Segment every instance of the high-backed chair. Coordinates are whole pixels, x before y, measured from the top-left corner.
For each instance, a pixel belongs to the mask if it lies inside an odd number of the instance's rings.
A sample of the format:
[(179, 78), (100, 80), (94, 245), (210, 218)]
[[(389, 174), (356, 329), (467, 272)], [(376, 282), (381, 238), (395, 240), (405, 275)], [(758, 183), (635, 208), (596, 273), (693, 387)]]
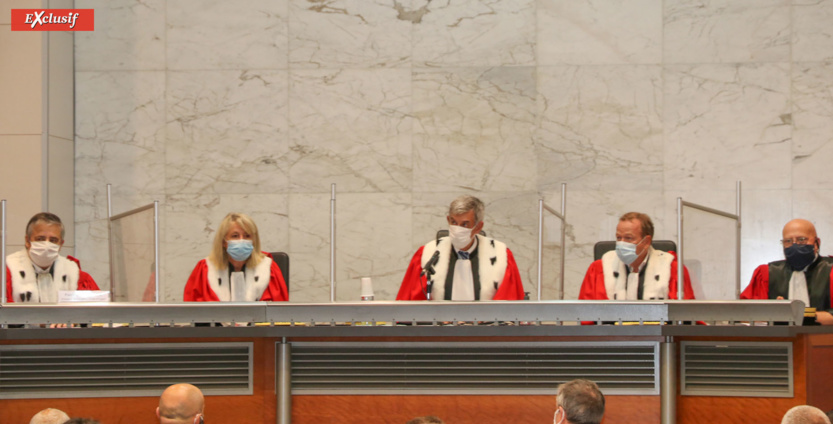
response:
[[(607, 252), (615, 249), (616, 241), (600, 241), (595, 244), (594, 249), (594, 260), (599, 260)], [(653, 240), (651, 246), (655, 249), (668, 252), (676, 252), (676, 242), (669, 240)]]
[(290, 263), (288, 254), (285, 252), (270, 252), (270, 254), (280, 269), (284, 280), (285, 281), (287, 290), (289, 290), (289, 269)]

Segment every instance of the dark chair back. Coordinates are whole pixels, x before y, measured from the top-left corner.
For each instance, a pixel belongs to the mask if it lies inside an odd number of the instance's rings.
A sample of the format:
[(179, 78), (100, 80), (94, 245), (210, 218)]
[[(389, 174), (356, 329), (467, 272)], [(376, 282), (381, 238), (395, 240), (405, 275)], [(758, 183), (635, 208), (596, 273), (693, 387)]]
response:
[(289, 279), (289, 269), (290, 263), (288, 254), (285, 252), (270, 252), (273, 259), (281, 270), (282, 276), (286, 284), (287, 291), (289, 289), (290, 282)]
[[(594, 249), (594, 260), (599, 260), (607, 252), (615, 249), (616, 241), (600, 241), (595, 244)], [(651, 246), (655, 249), (668, 252), (676, 252), (676, 242), (669, 240), (653, 240)]]
[[(437, 242), (440, 238), (444, 237), (447, 237), (449, 234), (449, 230), (447, 229), (442, 229), (437, 231), (436, 236), (436, 238)], [(487, 236), (485, 232), (481, 230), (479, 233), (482, 236)]]

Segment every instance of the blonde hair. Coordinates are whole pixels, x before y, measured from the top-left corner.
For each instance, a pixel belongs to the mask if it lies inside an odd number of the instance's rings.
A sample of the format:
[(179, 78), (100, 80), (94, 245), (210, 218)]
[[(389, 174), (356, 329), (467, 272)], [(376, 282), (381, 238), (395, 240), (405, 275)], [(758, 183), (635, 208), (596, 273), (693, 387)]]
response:
[(264, 255), (261, 251), (259, 236), (257, 227), (253, 220), (246, 214), (233, 212), (228, 214), (221, 222), (215, 236), (212, 249), (208, 259), (217, 269), (223, 270), (227, 268), (229, 261), (229, 257), (223, 245), (225, 238), (230, 230), (233, 223), (237, 223), (242, 229), (252, 237), (253, 250), (251, 255), (246, 262), (246, 268), (253, 269), (263, 260)]

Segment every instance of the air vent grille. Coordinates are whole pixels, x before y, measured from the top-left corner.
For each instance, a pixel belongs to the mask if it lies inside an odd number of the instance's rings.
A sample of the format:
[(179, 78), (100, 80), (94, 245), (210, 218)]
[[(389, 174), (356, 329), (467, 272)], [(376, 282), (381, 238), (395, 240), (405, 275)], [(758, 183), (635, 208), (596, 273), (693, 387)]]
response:
[(38, 398), (141, 396), (158, 396), (165, 387), (173, 383), (187, 382), (197, 385), (207, 394), (252, 394), (252, 343), (219, 343), (161, 344), (11, 345), (0, 346), (0, 399)]
[(427, 393), (460, 394), (553, 394), (559, 384), (577, 378), (587, 378), (596, 381), (605, 392), (611, 394), (658, 394), (658, 342), (624, 342), (617, 344), (573, 343), (414, 343), (292, 343), (292, 394), (423, 394)]
[(793, 377), (792, 344), (787, 342), (682, 342), (681, 347), (681, 386), (683, 395), (712, 396), (768, 397), (793, 397)]

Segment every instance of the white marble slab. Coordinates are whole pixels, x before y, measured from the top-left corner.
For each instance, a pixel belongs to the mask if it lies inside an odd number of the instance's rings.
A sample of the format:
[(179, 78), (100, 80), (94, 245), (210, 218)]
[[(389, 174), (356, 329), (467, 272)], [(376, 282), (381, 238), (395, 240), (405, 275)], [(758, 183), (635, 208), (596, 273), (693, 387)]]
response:
[(468, 0), (437, 2), (430, 2), (423, 0), (415, 0), (411, 8), (411, 18), (414, 22), (413, 29), (413, 65), (419, 67), (466, 66), (533, 65), (535, 60), (535, 0), (506, 1), (494, 0)]
[(289, 170), (292, 190), (296, 192), (329, 192), (330, 184), (335, 182), (341, 191), (366, 192), (399, 192), (411, 189), (412, 181), (411, 135), (412, 131), (411, 104), (411, 79), (409, 70), (384, 69), (380, 70), (298, 71), (292, 73), (289, 119), (291, 129), (290, 166)]
[(103, 2), (92, 0), (76, 0), (74, 7), (80, 9), (95, 9), (95, 31), (74, 31), (75, 43), (75, 71), (126, 70), (164, 70), (166, 66), (166, 2), (162, 0), (149, 0), (145, 1), (121, 0)]
[(535, 189), (536, 174), (533, 138), (535, 119), (535, 86), (533, 69), (526, 67), (511, 68), (458, 68), (443, 70), (422, 70), (414, 73), (413, 112), (416, 120), (414, 130), (414, 191), (454, 191), (464, 190), (506, 191)]
[(426, 11), (412, 11), (412, 0), (406, 0), (389, 3), (357, 0), (341, 0), (322, 2), (302, 0), (291, 0), (290, 7), (291, 33), (289, 43), (289, 62), (293, 68), (300, 69), (320, 68), (325, 69), (349, 67), (371, 68), (406, 67), (411, 65), (412, 32), (413, 21), (419, 21)]
[(700, 0), (665, 0), (664, 5), (663, 59), (665, 63), (750, 63), (785, 62), (790, 60), (790, 0), (714, 0), (705, 2)]
[(597, 0), (585, 1), (565, 0), (544, 1), (537, 4), (537, 38), (538, 64), (545, 66), (568, 64), (574, 65), (591, 64), (656, 64), (662, 61), (663, 2), (659, 0)]
[(288, 40), (288, 0), (243, 0), (231, 2), (219, 0), (178, 0), (168, 2), (166, 15), (167, 31), (167, 69), (174, 70), (240, 69), (285, 69), (287, 64)]
[(792, 189), (815, 189), (829, 185), (829, 176), (826, 172), (833, 161), (833, 79), (833, 63), (803, 63), (792, 66), (792, 114), (793, 132), (792, 155)]
[(286, 156), (288, 148), (287, 133), (287, 73), (283, 71), (172, 71), (167, 74), (167, 93), (166, 189), (168, 193), (269, 193), (283, 189), (288, 185)]
[(664, 181), (666, 190), (696, 189), (702, 187), (731, 189), (739, 178), (748, 189), (773, 189), (788, 188), (790, 184), (791, 119), (789, 105), (789, 66), (782, 64), (723, 65), (669, 66), (665, 73), (664, 131), (665, 135), (664, 156), (665, 160)]
[(659, 66), (563, 66), (539, 68), (539, 106), (541, 121), (537, 137), (537, 156), (542, 189), (551, 190), (564, 182), (576, 189), (637, 190), (662, 189), (663, 142), (662, 137), (662, 75)]
[(810, 62), (829, 61), (833, 60), (833, 27), (831, 23), (833, 19), (833, 0), (793, 0), (792, 9), (792, 60), (796, 62)]

